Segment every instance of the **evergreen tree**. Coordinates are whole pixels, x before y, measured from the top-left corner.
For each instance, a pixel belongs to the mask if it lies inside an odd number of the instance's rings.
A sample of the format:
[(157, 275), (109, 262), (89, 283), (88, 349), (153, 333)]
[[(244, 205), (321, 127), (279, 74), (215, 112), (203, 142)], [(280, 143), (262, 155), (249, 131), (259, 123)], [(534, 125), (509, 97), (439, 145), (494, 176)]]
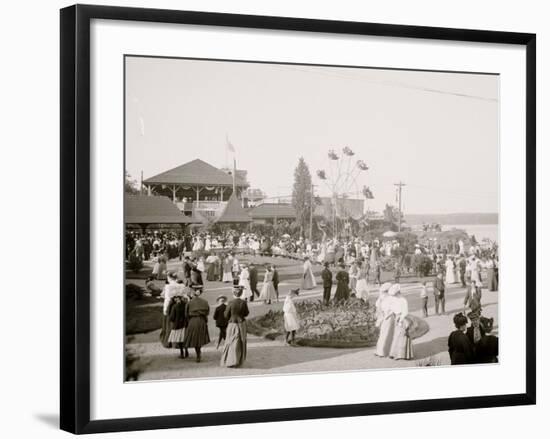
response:
[(300, 233), (303, 237), (305, 231), (309, 226), (310, 213), (312, 208), (311, 201), (312, 180), (309, 169), (303, 157), (300, 157), (294, 173), (294, 182), (292, 196), (292, 204), (296, 212), (296, 221), (300, 228)]

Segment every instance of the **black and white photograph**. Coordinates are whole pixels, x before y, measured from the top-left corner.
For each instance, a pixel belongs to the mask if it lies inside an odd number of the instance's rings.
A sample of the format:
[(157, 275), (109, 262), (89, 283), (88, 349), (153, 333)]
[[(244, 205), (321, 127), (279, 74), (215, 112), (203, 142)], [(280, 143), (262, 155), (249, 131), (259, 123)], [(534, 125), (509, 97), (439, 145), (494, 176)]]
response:
[(381, 66), (320, 65), (151, 56), (127, 53), (124, 57), (124, 189), (124, 219), (124, 290), (112, 293), (124, 295), (124, 368), (126, 381), (142, 381), (341, 372), (401, 368), (448, 367), (499, 367), (499, 305), (513, 296), (499, 296), (499, 159), (500, 75), (493, 73), (392, 69)]

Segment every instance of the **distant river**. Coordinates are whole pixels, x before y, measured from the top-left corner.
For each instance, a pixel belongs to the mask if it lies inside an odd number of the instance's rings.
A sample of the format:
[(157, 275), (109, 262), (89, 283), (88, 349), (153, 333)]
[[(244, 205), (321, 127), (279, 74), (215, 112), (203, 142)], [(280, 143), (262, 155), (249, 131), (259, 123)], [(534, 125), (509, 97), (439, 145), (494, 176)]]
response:
[(498, 224), (492, 224), (454, 225), (448, 225), (444, 224), (446, 225), (442, 225), (442, 230), (445, 231), (455, 229), (463, 229), (470, 236), (475, 234), (476, 240), (480, 242), (483, 238), (487, 238), (493, 241), (498, 242)]

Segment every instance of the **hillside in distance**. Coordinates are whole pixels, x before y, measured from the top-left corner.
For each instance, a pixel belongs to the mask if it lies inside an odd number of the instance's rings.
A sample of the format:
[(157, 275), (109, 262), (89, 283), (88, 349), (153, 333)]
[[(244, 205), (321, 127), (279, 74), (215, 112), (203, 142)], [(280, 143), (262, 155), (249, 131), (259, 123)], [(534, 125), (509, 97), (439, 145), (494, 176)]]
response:
[(438, 223), (442, 225), (469, 225), (492, 224), (498, 224), (498, 213), (451, 213), (449, 214), (405, 214), (404, 217), (405, 221), (410, 225), (420, 225), (424, 223)]

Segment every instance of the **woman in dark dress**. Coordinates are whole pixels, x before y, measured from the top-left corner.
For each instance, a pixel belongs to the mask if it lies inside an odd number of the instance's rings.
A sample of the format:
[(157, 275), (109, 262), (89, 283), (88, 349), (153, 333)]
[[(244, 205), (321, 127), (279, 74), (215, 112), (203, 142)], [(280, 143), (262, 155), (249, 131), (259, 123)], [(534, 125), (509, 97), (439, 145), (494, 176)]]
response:
[(203, 284), (202, 273), (198, 268), (196, 264), (194, 264), (191, 269), (191, 285), (193, 286), (197, 285), (198, 286), (202, 286)]
[(498, 337), (488, 334), (492, 330), (493, 320), (482, 317), (479, 312), (471, 312), (467, 315), (471, 322), (471, 324), (467, 329), (466, 334), (474, 347), (474, 357), (472, 362), (477, 364), (488, 363), (498, 363)]
[(249, 313), (247, 302), (241, 299), (243, 292), (243, 286), (236, 286), (234, 289), (234, 299), (228, 305), (225, 311), (225, 317), (228, 321), (226, 338), (220, 362), (221, 367), (238, 367), (242, 365), (246, 359), (247, 353), (247, 333), (246, 318)]
[(344, 264), (340, 264), (338, 273), (336, 275), (337, 284), (337, 288), (335, 294), (334, 299), (336, 302), (348, 299), (350, 295), (349, 280), (349, 275), (345, 268)]
[(454, 316), (453, 321), (457, 329), (450, 334), (448, 340), (448, 349), (452, 365), (467, 364), (471, 364), (474, 359), (474, 349), (472, 344), (466, 333), (466, 328), (468, 321), (467, 317), (463, 313), (459, 313)]
[(185, 296), (174, 296), (174, 302), (170, 310), (170, 314), (169, 316), (172, 326), (168, 340), (172, 347), (179, 348), (180, 354), (180, 358), (188, 358), (188, 349), (184, 347), (183, 341), (184, 341), (185, 328), (187, 325), (187, 313), (186, 311), (187, 305)]
[(208, 331), (207, 321), (207, 317), (209, 313), (209, 306), (208, 302), (200, 297), (203, 288), (199, 286), (194, 286), (194, 296), (190, 301), (187, 307), (187, 314), (188, 324), (183, 341), (183, 347), (187, 348), (191, 347), (195, 349), (197, 362), (201, 362), (201, 347), (211, 342)]

